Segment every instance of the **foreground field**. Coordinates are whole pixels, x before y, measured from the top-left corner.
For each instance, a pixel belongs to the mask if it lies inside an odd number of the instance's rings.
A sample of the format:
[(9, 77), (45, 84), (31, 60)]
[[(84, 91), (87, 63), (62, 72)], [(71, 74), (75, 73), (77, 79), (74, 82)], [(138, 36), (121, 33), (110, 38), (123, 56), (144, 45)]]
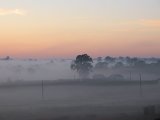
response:
[(123, 119), (133, 120), (137, 119), (139, 120), (146, 119), (143, 108), (146, 106), (154, 105), (156, 110), (154, 118), (159, 117), (160, 109), (160, 95), (159, 97), (160, 89), (160, 84), (153, 84), (149, 85), (143, 85), (141, 90), (139, 85), (120, 85), (116, 86), (112, 85), (105, 86), (105, 85), (101, 86), (89, 85), (44, 85), (43, 97), (42, 94), (42, 86), (40, 85), (35, 86), (7, 87), (0, 87), (0, 120), (90, 120)]

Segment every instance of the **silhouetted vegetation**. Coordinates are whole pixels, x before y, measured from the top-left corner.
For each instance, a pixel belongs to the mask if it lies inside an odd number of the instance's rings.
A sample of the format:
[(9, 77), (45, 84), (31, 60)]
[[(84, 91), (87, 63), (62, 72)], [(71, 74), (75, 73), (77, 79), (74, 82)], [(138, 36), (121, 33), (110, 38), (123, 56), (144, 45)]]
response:
[(13, 59), (9, 57), (11, 56), (6, 56), (5, 58), (1, 58), (1, 60), (11, 60)]
[(108, 63), (106, 62), (99, 62), (95, 65), (95, 69), (107, 69), (108, 65)]
[(75, 70), (79, 73), (79, 77), (83, 79), (89, 78), (88, 77), (88, 76), (93, 67), (92, 65), (93, 61), (93, 59), (89, 56), (86, 54), (81, 54), (83, 55), (79, 55), (75, 58), (77, 59), (73, 61), (71, 65), (71, 69), (74, 70)]
[(151, 79), (155, 79), (159, 78), (160, 70), (160, 59), (158, 58), (147, 58), (129, 57), (125, 57), (119, 56), (121, 57), (114, 57), (108, 56), (103, 58), (99, 57), (97, 58), (94, 69), (95, 74), (101, 74), (107, 76), (114, 74), (120, 74), (124, 75), (126, 79), (130, 79), (129, 76), (129, 74), (134, 74), (131, 77), (135, 76), (136, 77), (132, 79), (138, 79), (137, 74), (141, 73), (146, 77), (144, 78), (148, 80)]
[(104, 60), (108, 63), (112, 63), (115, 62), (115, 58), (108, 56), (107, 57), (106, 56)]

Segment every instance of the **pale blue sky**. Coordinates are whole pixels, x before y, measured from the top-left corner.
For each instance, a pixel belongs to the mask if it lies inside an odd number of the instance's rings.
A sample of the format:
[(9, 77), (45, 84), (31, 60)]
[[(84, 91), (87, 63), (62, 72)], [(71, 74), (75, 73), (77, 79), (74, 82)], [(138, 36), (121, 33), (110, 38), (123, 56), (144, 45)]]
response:
[[(160, 18), (160, 0), (1, 0), (0, 3), (0, 8), (18, 8), (25, 9), (30, 12), (30, 14), (34, 13), (38, 11), (42, 11), (47, 14), (52, 13), (56, 13), (60, 12), (62, 14), (80, 14), (81, 11), (85, 12), (86, 14), (99, 15), (107, 15), (111, 17), (126, 19), (136, 19), (138, 18), (143, 19)], [(110, 18), (108, 19), (113, 19), (111, 18)]]

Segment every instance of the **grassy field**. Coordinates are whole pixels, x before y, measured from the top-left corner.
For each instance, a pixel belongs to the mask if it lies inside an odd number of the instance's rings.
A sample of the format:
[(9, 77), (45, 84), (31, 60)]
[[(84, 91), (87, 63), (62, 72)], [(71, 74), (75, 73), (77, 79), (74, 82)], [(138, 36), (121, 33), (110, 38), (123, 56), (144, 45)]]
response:
[(139, 84), (130, 85), (126, 84), (114, 85), (113, 84), (107, 85), (89, 85), (89, 83), (85, 84), (70, 84), (72, 85), (66, 84), (50, 84), (52, 85), (46, 84), (44, 80), (43, 93), (42, 97), (42, 89), (41, 82), (38, 84), (26, 85), (22, 86), (18, 85), (8, 86), (0, 86), (0, 120), (106, 120), (110, 119), (116, 120), (120, 119), (125, 120), (135, 120), (150, 119), (152, 118), (144, 115), (144, 107), (147, 106), (154, 105), (156, 110), (155, 115), (154, 113), (154, 118), (159, 117), (160, 109), (160, 95), (159, 97), (160, 89), (160, 83), (150, 84), (142, 84), (141, 90)]

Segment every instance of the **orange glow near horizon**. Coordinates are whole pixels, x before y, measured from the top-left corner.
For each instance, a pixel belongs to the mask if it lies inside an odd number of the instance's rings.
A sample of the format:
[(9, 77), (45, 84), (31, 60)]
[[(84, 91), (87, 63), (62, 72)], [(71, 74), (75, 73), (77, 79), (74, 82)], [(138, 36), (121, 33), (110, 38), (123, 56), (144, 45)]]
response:
[[(160, 31), (156, 32), (156, 30), (149, 30), (149, 28), (141, 28), (137, 29), (131, 26), (123, 26), (123, 29), (117, 28), (112, 29), (110, 26), (108, 29), (101, 27), (103, 28), (90, 28), (87, 26), (83, 26), (84, 30), (80, 26), (80, 29), (76, 28), (75, 30), (68, 26), (68, 30), (64, 28), (58, 31), (54, 31), (54, 29), (47, 29), (47, 27), (43, 33), (43, 29), (38, 31), (38, 28), (31, 31), (22, 31), (18, 32), (16, 31), (12, 33), (3, 33), (0, 37), (1, 41), (0, 48), (0, 55), (2, 56), (9, 55), (19, 57), (27, 57), (31, 56), (38, 57), (50, 57), (54, 56), (61, 57), (71, 57), (81, 53), (86, 53), (90, 54), (94, 56), (106, 56), (104, 55), (123, 56), (159, 56), (160, 54), (158, 53), (159, 49), (160, 41), (159, 42), (160, 37), (158, 33)], [(126, 29), (123, 31), (124, 27)], [(45, 32), (48, 30), (50, 32)]]
[[(8, 9), (0, 8), (0, 57), (7, 56), (7, 55), (20, 58), (33, 57), (41, 58), (52, 57), (63, 57), (67, 58), (74, 57), (78, 54), (86, 53), (94, 57), (111, 55), (109, 56), (129, 56), (152, 57), (160, 57), (160, 16), (156, 18), (144, 15), (145, 18), (137, 17), (139, 13), (136, 12), (136, 8), (132, 15), (129, 13), (125, 13), (129, 15), (127, 16), (124, 15), (123, 4), (120, 6), (123, 7), (119, 10), (115, 8), (114, 3), (107, 3), (113, 5), (108, 8), (104, 8), (104, 6), (96, 0), (93, 2), (102, 6), (102, 8), (98, 6), (92, 6), (87, 2), (84, 4), (87, 6), (76, 6), (79, 8), (74, 8), (76, 3), (71, 3), (69, 8), (65, 3), (64, 6), (60, 6), (62, 4), (57, 2), (53, 4), (56, 1), (52, 1), (45, 0), (52, 5), (57, 4), (59, 7), (54, 8), (48, 4), (46, 4), (45, 9), (36, 7), (36, 1), (31, 8), (28, 3), (28, 12), (27, 9), (27, 3), (20, 3), (26, 7), (26, 9), (22, 9), (14, 8)], [(145, 8), (146, 14), (149, 8)], [(155, 13), (154, 8), (151, 12)], [(102, 0), (105, 5), (106, 1)], [(93, 10), (97, 9), (97, 13)], [(20, 1), (14, 0), (18, 3)], [(131, 9), (125, 8), (129, 11)], [(108, 11), (111, 10), (112, 14)], [(80, 5), (83, 3), (79, 3)]]

